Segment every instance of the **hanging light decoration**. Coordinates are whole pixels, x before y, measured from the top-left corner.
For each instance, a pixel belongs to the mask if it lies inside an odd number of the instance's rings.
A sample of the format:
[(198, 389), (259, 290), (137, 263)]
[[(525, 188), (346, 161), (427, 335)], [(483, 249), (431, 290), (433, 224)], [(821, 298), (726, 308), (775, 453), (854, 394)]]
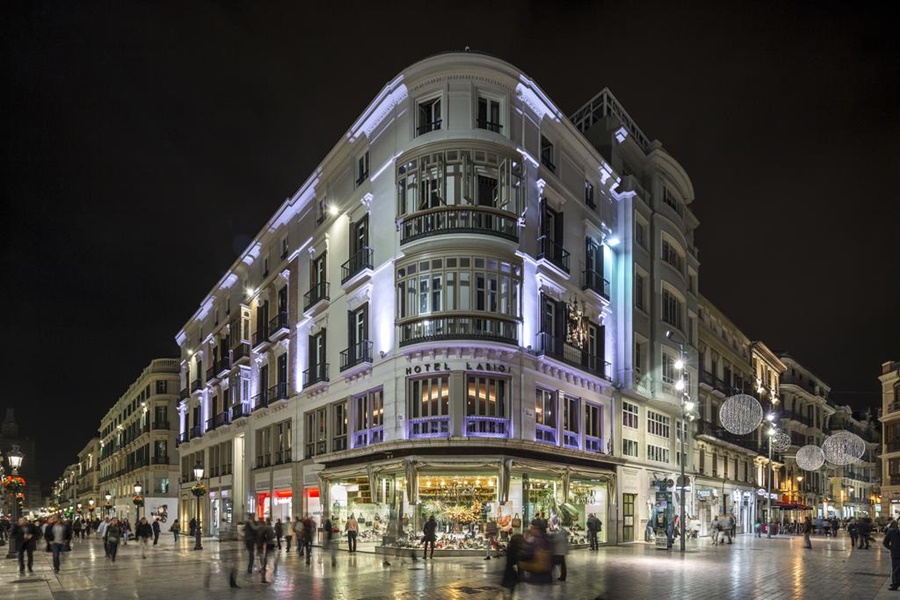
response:
[(831, 463), (842, 466), (849, 465), (857, 461), (865, 452), (866, 446), (864, 440), (857, 435), (851, 432), (841, 430), (830, 436), (823, 442), (822, 447), (825, 457)]
[(763, 410), (758, 400), (748, 394), (737, 394), (726, 399), (719, 410), (719, 418), (724, 428), (731, 433), (741, 435), (749, 433), (756, 429), (763, 420)]
[(770, 441), (773, 451), (778, 452), (785, 452), (791, 447), (791, 440), (790, 435), (785, 432), (779, 431), (771, 435)]
[(802, 469), (808, 471), (814, 471), (822, 467), (825, 462), (825, 456), (823, 450), (819, 447), (815, 445), (807, 445), (802, 447), (797, 451), (796, 458), (797, 465)]

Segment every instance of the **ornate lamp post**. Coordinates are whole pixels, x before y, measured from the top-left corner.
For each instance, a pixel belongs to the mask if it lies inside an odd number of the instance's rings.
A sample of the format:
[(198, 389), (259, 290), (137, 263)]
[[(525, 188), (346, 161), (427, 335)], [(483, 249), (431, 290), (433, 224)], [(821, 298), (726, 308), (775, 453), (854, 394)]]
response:
[(94, 507), (95, 502), (93, 498), (92, 498), (88, 500), (89, 519), (90, 517), (91, 522), (93, 522), (95, 506)]
[[(7, 494), (11, 494), (12, 500), (12, 524), (17, 523), (18, 518), (17, 514), (18, 506), (18, 493), (25, 485), (24, 480), (18, 476), (18, 469), (21, 465), (25, 455), (20, 451), (19, 446), (13, 445), (12, 449), (7, 454), (7, 459), (11, 469), (11, 475), (4, 482)], [(6, 558), (15, 558), (18, 554), (18, 547), (10, 537), (9, 550)]]
[[(689, 391), (685, 391), (686, 381), (684, 374), (686, 359), (685, 347), (683, 342), (677, 342), (679, 349), (679, 357), (674, 366), (681, 374), (675, 385), (676, 390), (681, 394), (681, 422), (680, 443), (680, 528), (680, 552), (685, 553), (686, 528), (686, 502), (685, 497), (686, 479), (685, 470), (686, 466), (685, 439), (687, 435), (687, 427), (688, 413), (694, 409), (694, 403), (690, 400)], [(666, 338), (672, 339), (673, 331), (666, 331)]]
[(133, 499), (133, 502), (136, 508), (136, 521), (139, 522), (140, 520), (140, 507), (144, 505), (144, 500), (141, 494), (142, 490), (142, 486), (140, 482), (136, 482), (133, 487), (135, 495)]
[(111, 492), (108, 489), (104, 496), (106, 502), (104, 506), (106, 510), (107, 517), (110, 517), (111, 513), (112, 506), (111, 502), (112, 496)]
[(201, 533), (202, 529), (201, 518), (201, 498), (205, 493), (205, 488), (202, 483), (204, 469), (198, 459), (193, 472), (197, 481), (196, 485), (191, 489), (196, 498), (196, 526), (195, 530), (196, 534), (194, 550), (202, 550)]

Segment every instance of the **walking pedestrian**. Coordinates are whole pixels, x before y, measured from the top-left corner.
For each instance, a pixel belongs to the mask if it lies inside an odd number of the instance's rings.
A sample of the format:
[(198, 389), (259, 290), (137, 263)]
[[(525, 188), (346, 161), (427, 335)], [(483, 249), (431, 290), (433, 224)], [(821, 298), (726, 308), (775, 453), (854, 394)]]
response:
[(331, 560), (332, 567), (336, 566), (336, 561), (337, 541), (336, 537), (339, 533), (334, 516), (330, 518), (327, 517), (323, 525), (325, 540)]
[(597, 518), (595, 514), (591, 513), (588, 518), (587, 523), (587, 527), (590, 550), (599, 550), (599, 546), (598, 535), (602, 527), (602, 523), (599, 518)]
[(253, 568), (255, 561), (255, 554), (257, 543), (257, 536), (258, 536), (256, 524), (251, 516), (249, 516), (244, 524), (243, 534), (243, 538), (249, 557), (248, 556), (247, 574), (252, 575)]
[(761, 538), (761, 534), (762, 526), (760, 520), (757, 518), (754, 524), (754, 527), (755, 537), (760, 538)]
[(813, 525), (811, 518), (807, 516), (804, 523), (804, 547), (808, 549), (812, 549), (811, 540), (810, 536)]
[(718, 515), (714, 517), (712, 522), (710, 526), (712, 543), (713, 546), (717, 546), (719, 543), (720, 532), (721, 528), (719, 516)]
[(123, 539), (124, 533), (118, 519), (117, 518), (113, 518), (109, 525), (106, 527), (104, 535), (104, 540), (107, 552), (107, 557), (110, 558), (113, 563), (116, 561), (117, 550), (121, 539)]
[(160, 529), (159, 517), (154, 518), (152, 525), (153, 539), (153, 544), (154, 546), (158, 545), (158, 540), (160, 535), (161, 527)]
[(428, 554), (429, 544), (431, 548), (431, 553), (430, 558), (433, 559), (433, 555), (436, 538), (436, 528), (437, 524), (433, 513), (426, 522), (423, 528), (423, 540), (424, 544), (423, 553), (423, 559), (429, 558)]
[(104, 544), (105, 556), (108, 557), (109, 553), (107, 545), (105, 538), (106, 530), (110, 524), (110, 520), (107, 516), (103, 521), (99, 523), (98, 527), (96, 529), (98, 535)]
[(59, 573), (61, 565), (61, 553), (65, 551), (70, 545), (72, 537), (72, 528), (57, 517), (52, 517), (45, 531), (45, 538), (48, 543), (49, 550), (52, 554), (52, 561), (54, 572)]
[(284, 526), (280, 518), (278, 518), (274, 526), (274, 530), (276, 538), (277, 547), (278, 551), (282, 549), (282, 545), (281, 541), (284, 534)]
[(297, 541), (298, 553), (302, 558), (304, 550), (303, 537), (303, 526), (302, 521), (300, 516), (296, 516), (295, 521), (292, 526), (293, 531)]
[(527, 588), (518, 597), (538, 597), (545, 598), (549, 596), (549, 591), (544, 586), (552, 583), (552, 561), (553, 545), (547, 537), (543, 528), (533, 522), (526, 536), (527, 546), (519, 563), (519, 567), (523, 572), (522, 583), (528, 586), (541, 586), (541, 589), (536, 589), (530, 593)]
[(315, 534), (315, 522), (308, 513), (307, 513), (302, 522), (303, 530), (303, 541), (306, 557), (306, 565), (310, 565), (312, 544)]
[(869, 549), (869, 537), (871, 533), (871, 522), (868, 518), (864, 517), (858, 521), (859, 546), (858, 544), (858, 549)]
[(258, 549), (261, 565), (260, 570), (262, 579), (261, 583), (265, 584), (269, 583), (266, 579), (269, 555), (274, 554), (277, 558), (277, 554), (274, 552), (276, 547), (276, 538), (274, 530), (271, 523), (271, 518), (268, 518), (258, 531)]
[(177, 543), (181, 528), (180, 527), (180, 523), (178, 519), (175, 519), (171, 525), (169, 531), (173, 533), (174, 539), (174, 543), (178, 544)]
[(851, 543), (851, 549), (855, 549), (857, 544), (859, 535), (859, 531), (857, 521), (855, 518), (851, 518), (847, 526), (847, 531), (850, 537)]
[(889, 589), (895, 591), (900, 589), (900, 530), (896, 521), (891, 521), (888, 526), (882, 545), (890, 550), (892, 570), (891, 575), (891, 582)]
[(568, 534), (565, 528), (561, 527), (549, 538), (553, 545), (552, 566), (559, 567), (560, 573), (558, 581), (566, 581), (567, 574), (566, 555), (568, 551)]
[(508, 598), (511, 599), (515, 591), (515, 587), (521, 578), (518, 566), (519, 561), (523, 558), (526, 542), (524, 535), (516, 533), (512, 535), (509, 540), (507, 548), (507, 559), (501, 583), (502, 587), (508, 589), (508, 595), (504, 591), (504, 599)]
[(197, 523), (197, 519), (195, 518), (191, 518), (189, 522), (189, 535), (190, 537), (194, 537), (196, 533)]
[(353, 513), (351, 513), (345, 524), (345, 531), (347, 534), (348, 552), (355, 553), (357, 549), (357, 540), (359, 527), (358, 522)]
[(40, 533), (37, 527), (25, 517), (20, 517), (17, 524), (12, 529), (10, 542), (17, 551), (19, 570), (20, 575), (24, 575), (26, 566), (26, 555), (27, 557), (27, 568), (29, 573), (33, 573), (33, 556), (36, 545), (37, 539)]
[(138, 539), (141, 549), (142, 558), (146, 559), (146, 552), (153, 534), (152, 526), (147, 521), (146, 517), (142, 517), (139, 523), (137, 524), (135, 534)]

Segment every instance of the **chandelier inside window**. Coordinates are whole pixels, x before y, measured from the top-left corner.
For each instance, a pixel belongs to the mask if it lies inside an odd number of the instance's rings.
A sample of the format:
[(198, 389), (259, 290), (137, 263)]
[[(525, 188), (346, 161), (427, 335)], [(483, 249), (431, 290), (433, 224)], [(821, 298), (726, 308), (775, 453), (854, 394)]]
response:
[(573, 299), (566, 304), (567, 320), (567, 326), (566, 341), (567, 343), (580, 349), (584, 348), (587, 342), (588, 333), (583, 303), (579, 304), (577, 300)]

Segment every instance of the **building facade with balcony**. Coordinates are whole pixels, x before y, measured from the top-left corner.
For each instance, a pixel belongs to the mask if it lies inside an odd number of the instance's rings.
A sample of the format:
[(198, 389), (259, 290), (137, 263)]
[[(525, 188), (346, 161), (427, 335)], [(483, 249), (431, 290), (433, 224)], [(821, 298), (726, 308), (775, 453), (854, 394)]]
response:
[(881, 503), (878, 499), (881, 494), (881, 429), (880, 424), (870, 411), (856, 412), (849, 406), (834, 405), (834, 414), (830, 417), (827, 427), (832, 434), (842, 431), (847, 431), (860, 437), (865, 443), (865, 450), (862, 456), (851, 465), (835, 466), (830, 472), (829, 483), (830, 493), (837, 501), (836, 511), (841, 518), (868, 516), (872, 518), (882, 517)]
[(112, 496), (110, 515), (129, 518), (133, 523), (139, 509), (134, 503), (136, 482), (141, 485), (144, 503), (139, 512), (150, 520), (157, 515), (163, 523), (171, 522), (177, 512), (177, 493), (178, 471), (175, 444), (178, 431), (177, 408), (180, 379), (178, 359), (162, 358), (152, 360), (101, 420), (99, 431), (100, 444), (98, 485), (100, 497), (96, 498), (98, 505), (105, 505), (107, 492)]
[[(78, 480), (76, 503), (76, 515), (79, 503), (81, 507), (80, 517), (87, 519), (95, 515), (99, 516), (103, 512), (98, 510), (103, 503), (103, 497), (99, 487), (100, 463), (100, 437), (92, 437), (78, 454), (78, 463), (76, 476)], [(95, 510), (91, 511), (92, 505)]]
[[(179, 446), (183, 500), (190, 499), (194, 465), (204, 466), (202, 516), (207, 534), (250, 513), (285, 520), (300, 514), (362, 517), (362, 540), (382, 540), (386, 523), (408, 523), (412, 536), (433, 511), (453, 530), (464, 507), (477, 507), (477, 520), (528, 521), (540, 512), (562, 519), (564, 510), (581, 523), (588, 513), (597, 513), (605, 523), (603, 538), (616, 541), (620, 456), (614, 385), (626, 372), (620, 340), (632, 320), (617, 317), (618, 304), (631, 301), (631, 260), (615, 242), (634, 237), (622, 229), (623, 197), (635, 202), (600, 151), (579, 132), (534, 82), (506, 62), (473, 53), (447, 53), (416, 63), (388, 83), (304, 184), (277, 211), (175, 338), (182, 350)], [(661, 148), (643, 158), (649, 171), (671, 172), (681, 204), (693, 196), (682, 172), (669, 165)], [(670, 273), (684, 299), (692, 257), (686, 233), (675, 231), (681, 250), (681, 273)], [(691, 320), (684, 300), (678, 318), (683, 330)], [(684, 207), (668, 217), (692, 223)], [(182, 519), (193, 517), (194, 506), (183, 503)], [(448, 546), (462, 544), (461, 537), (448, 535)], [(659, 359), (646, 358), (646, 369), (658, 366)], [(646, 180), (661, 187), (662, 174)]]
[(889, 361), (882, 364), (879, 379), (882, 389), (882, 406), (880, 420), (882, 424), (882, 484), (881, 488), (882, 514), (900, 520), (900, 362), (893, 362)]

